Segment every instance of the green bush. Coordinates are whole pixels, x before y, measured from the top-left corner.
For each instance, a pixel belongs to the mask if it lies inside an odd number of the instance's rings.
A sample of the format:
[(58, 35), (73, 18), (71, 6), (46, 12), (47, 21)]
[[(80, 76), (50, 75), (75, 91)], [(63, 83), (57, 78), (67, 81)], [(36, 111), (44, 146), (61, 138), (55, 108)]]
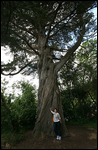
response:
[(77, 90), (71, 89), (73, 90), (68, 89), (64, 91), (61, 92), (61, 97), (63, 109), (65, 119), (66, 121), (66, 117), (68, 121), (73, 120), (77, 121), (78, 120), (83, 118), (86, 119), (91, 119), (92, 117), (92, 115), (93, 113), (95, 117), (97, 115), (95, 111), (96, 109), (96, 104), (92, 102), (91, 98), (85, 95), (85, 93), (81, 88)]
[(36, 92), (33, 86), (32, 87), (29, 83), (21, 82), (20, 85), (21, 85), (20, 88), (22, 90), (22, 94), (16, 97), (14, 95), (14, 100), (12, 103), (11, 101), (13, 97), (13, 96), (11, 93), (8, 97), (5, 93), (2, 93), (1, 100), (1, 126), (2, 138), (1, 141), (3, 146), (5, 143), (9, 143), (13, 144), (18, 142), (23, 138), (23, 134), (26, 130), (31, 129), (33, 129), (35, 124), (36, 118), (37, 107)]
[(36, 118), (37, 104), (36, 97), (35, 93), (36, 94), (34, 87), (33, 88), (30, 84), (23, 82), (21, 84), (22, 91), (22, 95), (17, 97), (16, 99), (13, 103), (13, 106), (14, 110), (13, 108), (14, 113), (16, 113), (18, 117), (18, 121), (20, 126), (22, 127), (29, 128), (33, 128), (35, 124)]

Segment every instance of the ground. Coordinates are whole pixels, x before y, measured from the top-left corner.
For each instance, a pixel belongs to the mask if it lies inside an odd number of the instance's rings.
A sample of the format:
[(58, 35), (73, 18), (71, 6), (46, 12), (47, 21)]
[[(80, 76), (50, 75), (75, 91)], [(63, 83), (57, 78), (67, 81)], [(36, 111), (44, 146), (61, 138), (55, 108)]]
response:
[(60, 141), (56, 140), (54, 137), (50, 137), (36, 138), (34, 137), (32, 131), (29, 131), (25, 133), (24, 140), (20, 142), (20, 143), (16, 145), (9, 149), (97, 149), (97, 130), (92, 128), (83, 127), (79, 126), (69, 126), (68, 128), (70, 135), (70, 136), (62, 138), (62, 140)]

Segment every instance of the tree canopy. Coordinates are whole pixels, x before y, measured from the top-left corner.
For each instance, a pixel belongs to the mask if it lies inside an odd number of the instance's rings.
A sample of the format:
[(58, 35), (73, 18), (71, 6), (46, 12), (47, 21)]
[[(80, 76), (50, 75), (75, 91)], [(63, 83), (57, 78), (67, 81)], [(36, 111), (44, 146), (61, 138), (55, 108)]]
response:
[[(94, 14), (89, 11), (91, 9), (95, 7), (96, 7), (96, 1), (85, 1), (84, 3), (81, 1), (47, 1), (49, 2), (41, 1), (2, 1), (1, 4), (1, 45), (4, 46), (9, 46), (12, 54), (14, 55), (14, 57), (13, 61), (7, 64), (2, 63), (1, 68), (2, 66), (2, 74), (6, 75), (5, 70), (9, 75), (13, 75), (25, 70), (21, 73), (25, 73), (29, 74), (35, 71), (37, 67), (37, 63), (41, 54), (43, 47), (47, 48), (47, 46), (50, 50), (49, 55), (49, 59), (56, 64), (58, 64), (57, 69), (58, 71), (61, 67), (69, 57), (68, 53), (72, 53), (72, 49), (73, 47), (73, 52), (77, 49), (83, 39), (83, 36), (92, 31), (94, 32), (96, 30), (96, 26), (94, 24), (95, 20), (94, 19)], [(66, 53), (66, 58), (64, 56)], [(17, 65), (18, 67), (18, 72), (17, 69)]]

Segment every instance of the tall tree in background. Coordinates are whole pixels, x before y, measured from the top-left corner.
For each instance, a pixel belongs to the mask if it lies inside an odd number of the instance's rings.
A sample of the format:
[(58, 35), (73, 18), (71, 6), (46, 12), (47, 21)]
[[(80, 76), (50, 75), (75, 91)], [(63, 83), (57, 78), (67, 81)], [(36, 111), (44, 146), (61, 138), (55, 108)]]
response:
[[(80, 119), (77, 117), (88, 117), (88, 113), (90, 117), (92, 112), (96, 114), (97, 106), (97, 40), (95, 39), (91, 39), (82, 43), (80, 48), (74, 53), (77, 53), (71, 56), (71, 57), (60, 71), (59, 75), (61, 84), (60, 85), (61, 88), (60, 89), (63, 101), (63, 109), (64, 107), (66, 111), (64, 112), (65, 116), (69, 117), (70, 118), (74, 116), (76, 119)], [(77, 112), (76, 114), (78, 114), (75, 116), (75, 112), (77, 108), (80, 112), (80, 116)], [(72, 113), (72, 109), (73, 107), (73, 111)], [(77, 107), (78, 105), (79, 107), (79, 108)], [(70, 106), (71, 103), (71, 108)], [(74, 115), (73, 113), (74, 111)]]
[[(49, 2), (41, 1), (18, 1), (20, 2), (14, 1), (2, 1), (1, 15), (1, 22), (2, 30), (1, 28), (2, 40), (2, 46), (9, 45), (10, 49), (14, 56), (13, 61), (6, 64), (2, 63), (1, 68), (2, 66), (2, 75), (14, 75), (21, 72), (29, 74), (34, 72), (33, 71), (37, 69), (38, 74), (39, 78), (38, 103), (38, 117), (35, 126), (34, 131), (35, 135), (43, 133), (49, 135), (53, 135), (53, 125), (51, 117), (51, 113), (49, 111), (50, 106), (52, 108), (56, 107), (61, 115), (62, 121), (62, 126), (63, 134), (66, 135), (68, 134), (65, 124), (62, 108), (62, 104), (60, 98), (60, 94), (58, 86), (58, 82), (57, 79), (59, 71), (68, 60), (70, 57), (76, 50), (80, 45), (83, 39), (84, 35), (90, 31), (95, 31), (94, 24), (93, 14), (88, 11), (96, 6), (96, 1), (84, 1), (86, 2), (78, 1), (73, 2), (71, 1), (47, 1)], [(8, 70), (8, 74), (4, 73)], [(17, 65), (19, 70), (17, 72)]]

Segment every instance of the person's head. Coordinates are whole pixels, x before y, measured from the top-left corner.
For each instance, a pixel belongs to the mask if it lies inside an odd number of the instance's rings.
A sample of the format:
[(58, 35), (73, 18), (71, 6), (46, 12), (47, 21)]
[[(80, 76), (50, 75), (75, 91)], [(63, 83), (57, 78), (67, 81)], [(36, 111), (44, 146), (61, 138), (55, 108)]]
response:
[(55, 107), (54, 112), (57, 113), (57, 109)]

